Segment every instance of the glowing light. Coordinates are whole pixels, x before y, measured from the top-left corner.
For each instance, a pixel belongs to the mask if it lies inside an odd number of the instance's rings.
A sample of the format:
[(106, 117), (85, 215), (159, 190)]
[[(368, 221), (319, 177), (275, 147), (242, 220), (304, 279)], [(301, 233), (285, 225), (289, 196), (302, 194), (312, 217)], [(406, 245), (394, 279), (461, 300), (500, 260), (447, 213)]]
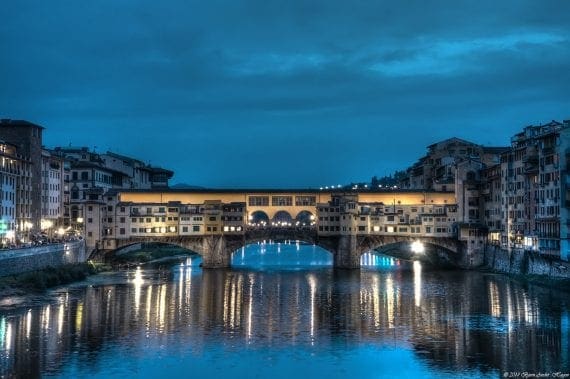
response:
[(315, 334), (315, 311), (316, 303), (315, 305), (316, 293), (316, 286), (317, 284), (315, 276), (311, 274), (312, 275), (308, 275), (307, 279), (309, 284), (310, 290), (311, 315), (310, 316), (310, 336), (313, 338)]
[(136, 268), (134, 279), (130, 282), (134, 284), (135, 294), (134, 293), (135, 299), (135, 311), (138, 315), (139, 308), (140, 306), (141, 288), (144, 281), (142, 277), (142, 273), (140, 267)]
[(40, 223), (41, 229), (43, 230), (51, 228), (53, 226), (53, 222), (51, 221), (52, 220), (42, 219)]
[(422, 266), (420, 262), (418, 261), (414, 261), (413, 263), (414, 281), (414, 292), (415, 304), (418, 308), (421, 304), (421, 298), (422, 276)]
[(32, 309), (28, 310), (26, 318), (26, 338), (29, 339), (30, 337), (31, 328), (32, 318), (32, 312), (31, 310)]
[(423, 243), (419, 241), (414, 241), (411, 245), (411, 249), (413, 253), (417, 254), (421, 254), (425, 252), (425, 247)]

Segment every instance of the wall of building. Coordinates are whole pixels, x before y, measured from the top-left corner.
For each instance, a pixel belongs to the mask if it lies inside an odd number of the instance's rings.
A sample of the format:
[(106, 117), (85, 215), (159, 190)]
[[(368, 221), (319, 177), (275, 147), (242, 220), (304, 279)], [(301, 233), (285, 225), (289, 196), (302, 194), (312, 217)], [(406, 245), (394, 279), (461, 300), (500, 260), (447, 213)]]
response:
[(54, 267), (70, 263), (80, 263), (86, 261), (85, 241), (75, 241), (62, 244), (55, 244), (21, 249), (0, 251), (0, 276), (14, 275), (20, 273), (42, 269), (49, 267)]
[(522, 275), (538, 275), (554, 279), (570, 279), (570, 263), (558, 260), (554, 260), (540, 256), (536, 252), (532, 252), (518, 249), (514, 249), (510, 251), (504, 250), (496, 246), (488, 246), (484, 253), (484, 265), (488, 268), (500, 273)]

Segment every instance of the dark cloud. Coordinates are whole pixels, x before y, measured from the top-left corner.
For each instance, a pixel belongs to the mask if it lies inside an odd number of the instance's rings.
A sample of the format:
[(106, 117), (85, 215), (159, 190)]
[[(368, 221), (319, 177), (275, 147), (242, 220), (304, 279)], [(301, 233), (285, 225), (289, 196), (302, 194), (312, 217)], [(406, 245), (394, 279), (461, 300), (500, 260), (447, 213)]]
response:
[(169, 2), (115, 0), (92, 3), (63, 0), (51, 2), (26, 0), (4, 4), (0, 35), (3, 57), (0, 63), (0, 110), (2, 117), (25, 118), (45, 125), (47, 145), (69, 144), (107, 147), (175, 169), (177, 181), (214, 186), (318, 186), (364, 179), (410, 165), (432, 142), (454, 135), (486, 144), (503, 145), (524, 125), (569, 117), (570, 90), (570, 28), (565, 15), (570, 14), (570, 2), (552, 1), (463, 2), (450, 0), (382, 2), (358, 1), (321, 1)]

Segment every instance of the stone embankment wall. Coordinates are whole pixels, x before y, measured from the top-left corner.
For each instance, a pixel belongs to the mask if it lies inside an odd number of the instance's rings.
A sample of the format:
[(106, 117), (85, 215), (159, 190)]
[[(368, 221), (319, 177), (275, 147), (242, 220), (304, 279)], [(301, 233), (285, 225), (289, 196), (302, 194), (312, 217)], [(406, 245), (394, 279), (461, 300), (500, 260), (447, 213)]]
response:
[(484, 256), (484, 265), (488, 268), (501, 273), (524, 275), (538, 275), (554, 279), (570, 279), (570, 262), (567, 262), (540, 256), (537, 253), (523, 250), (517, 250), (507, 251), (494, 246), (490, 246), (485, 249)]
[(85, 262), (86, 258), (85, 241), (78, 241), (19, 249), (8, 250), (0, 251), (0, 276), (4, 276), (17, 274), (29, 271), (37, 270), (49, 267), (56, 267), (64, 264)]

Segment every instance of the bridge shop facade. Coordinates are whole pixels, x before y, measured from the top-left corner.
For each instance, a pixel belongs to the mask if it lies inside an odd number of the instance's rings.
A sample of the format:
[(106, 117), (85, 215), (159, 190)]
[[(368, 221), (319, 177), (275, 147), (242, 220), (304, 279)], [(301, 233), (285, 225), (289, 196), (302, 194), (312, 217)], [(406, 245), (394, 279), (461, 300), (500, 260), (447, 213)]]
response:
[(427, 251), (420, 258), (467, 267), (476, 263), (477, 252), (484, 247), (484, 233), (479, 225), (466, 225), (459, 222), (454, 192), (397, 191), (393, 190), (360, 191), (278, 190), (192, 190), (132, 191), (109, 192), (86, 205), (85, 233), (88, 250), (99, 256), (103, 253), (118, 252), (127, 247), (139, 244), (160, 242), (182, 246), (202, 255), (204, 268), (226, 267), (230, 265), (232, 253), (248, 244), (272, 240), (298, 240), (317, 245), (332, 253), (334, 266), (338, 268), (360, 268), (360, 256), (371, 249), (384, 250), (406, 259), (414, 258), (410, 245), (414, 242), (422, 242)]

